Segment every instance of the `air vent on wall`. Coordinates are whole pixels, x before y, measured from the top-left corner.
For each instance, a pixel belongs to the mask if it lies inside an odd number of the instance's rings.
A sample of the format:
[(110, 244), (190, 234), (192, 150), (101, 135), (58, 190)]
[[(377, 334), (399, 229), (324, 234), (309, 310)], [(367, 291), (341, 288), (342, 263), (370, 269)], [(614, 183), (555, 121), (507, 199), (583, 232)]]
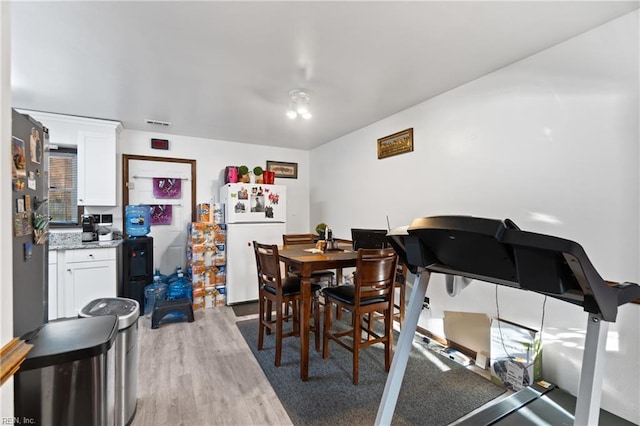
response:
[(171, 125), (171, 123), (169, 122), (162, 121), (150, 119), (147, 119), (145, 120), (147, 124), (157, 125), (167, 127)]

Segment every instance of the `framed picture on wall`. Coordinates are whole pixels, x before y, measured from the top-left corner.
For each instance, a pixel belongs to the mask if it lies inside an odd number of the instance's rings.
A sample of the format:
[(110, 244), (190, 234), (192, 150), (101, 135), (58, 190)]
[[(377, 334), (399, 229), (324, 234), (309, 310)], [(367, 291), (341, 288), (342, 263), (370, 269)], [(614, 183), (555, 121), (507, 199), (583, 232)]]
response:
[(280, 178), (288, 178), (297, 179), (298, 169), (298, 164), (290, 162), (268, 161), (266, 163), (266, 169), (275, 173), (275, 177)]
[(407, 129), (382, 138), (377, 140), (377, 149), (378, 159), (381, 159), (413, 151), (413, 128)]

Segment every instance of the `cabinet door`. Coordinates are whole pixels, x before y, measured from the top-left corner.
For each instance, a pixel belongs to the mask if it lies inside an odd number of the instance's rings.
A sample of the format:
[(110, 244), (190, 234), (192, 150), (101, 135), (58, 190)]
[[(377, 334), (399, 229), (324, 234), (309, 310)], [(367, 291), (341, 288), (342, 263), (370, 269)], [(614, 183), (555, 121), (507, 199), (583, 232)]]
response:
[(82, 262), (67, 263), (65, 286), (66, 299), (65, 308), (65, 317), (75, 317), (83, 307), (93, 300), (106, 297), (116, 297), (117, 293), (116, 266), (114, 261), (104, 261)]
[(19, 110), (39, 121), (49, 129), (50, 139), (50, 144), (54, 145), (58, 144), (63, 146), (72, 145), (77, 145), (78, 153), (78, 205), (105, 206), (116, 206), (116, 147), (118, 134), (121, 128), (121, 124), (115, 121), (91, 119), (79, 117), (25, 110)]
[(99, 206), (116, 206), (116, 132), (102, 133), (78, 131), (78, 205)]
[(49, 261), (48, 268), (48, 319), (51, 320), (58, 318), (58, 296), (57, 273), (57, 263)]

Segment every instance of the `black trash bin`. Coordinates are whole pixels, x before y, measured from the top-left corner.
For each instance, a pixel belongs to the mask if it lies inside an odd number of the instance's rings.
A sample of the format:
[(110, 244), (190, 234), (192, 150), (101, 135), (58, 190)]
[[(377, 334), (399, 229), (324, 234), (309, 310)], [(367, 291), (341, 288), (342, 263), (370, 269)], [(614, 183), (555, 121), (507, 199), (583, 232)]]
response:
[(114, 346), (117, 334), (118, 317), (113, 315), (93, 318), (81, 318), (49, 322), (24, 336), (25, 340), (33, 346), (15, 376), (15, 390), (14, 401), (16, 417), (32, 424), (43, 425), (70, 425), (111, 426), (114, 421), (115, 393), (115, 355)]
[(96, 317), (115, 314), (118, 318), (118, 331), (115, 346), (115, 426), (124, 426), (130, 424), (134, 417), (137, 406), (137, 384), (138, 340), (138, 319), (140, 315), (140, 305), (136, 300), (125, 298), (103, 298), (90, 301), (79, 313), (79, 317)]

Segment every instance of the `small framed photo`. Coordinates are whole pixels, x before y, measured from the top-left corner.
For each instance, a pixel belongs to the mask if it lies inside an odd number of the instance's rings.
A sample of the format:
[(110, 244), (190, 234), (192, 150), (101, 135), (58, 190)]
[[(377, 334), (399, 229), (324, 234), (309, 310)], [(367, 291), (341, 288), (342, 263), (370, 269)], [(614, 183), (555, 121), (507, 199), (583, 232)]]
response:
[(298, 164), (290, 162), (268, 161), (266, 163), (266, 169), (275, 173), (275, 177), (280, 178), (288, 178), (297, 179), (298, 169)]
[(15, 200), (17, 204), (16, 209), (19, 214), (20, 213), (25, 212), (25, 206), (24, 199), (19, 198)]

